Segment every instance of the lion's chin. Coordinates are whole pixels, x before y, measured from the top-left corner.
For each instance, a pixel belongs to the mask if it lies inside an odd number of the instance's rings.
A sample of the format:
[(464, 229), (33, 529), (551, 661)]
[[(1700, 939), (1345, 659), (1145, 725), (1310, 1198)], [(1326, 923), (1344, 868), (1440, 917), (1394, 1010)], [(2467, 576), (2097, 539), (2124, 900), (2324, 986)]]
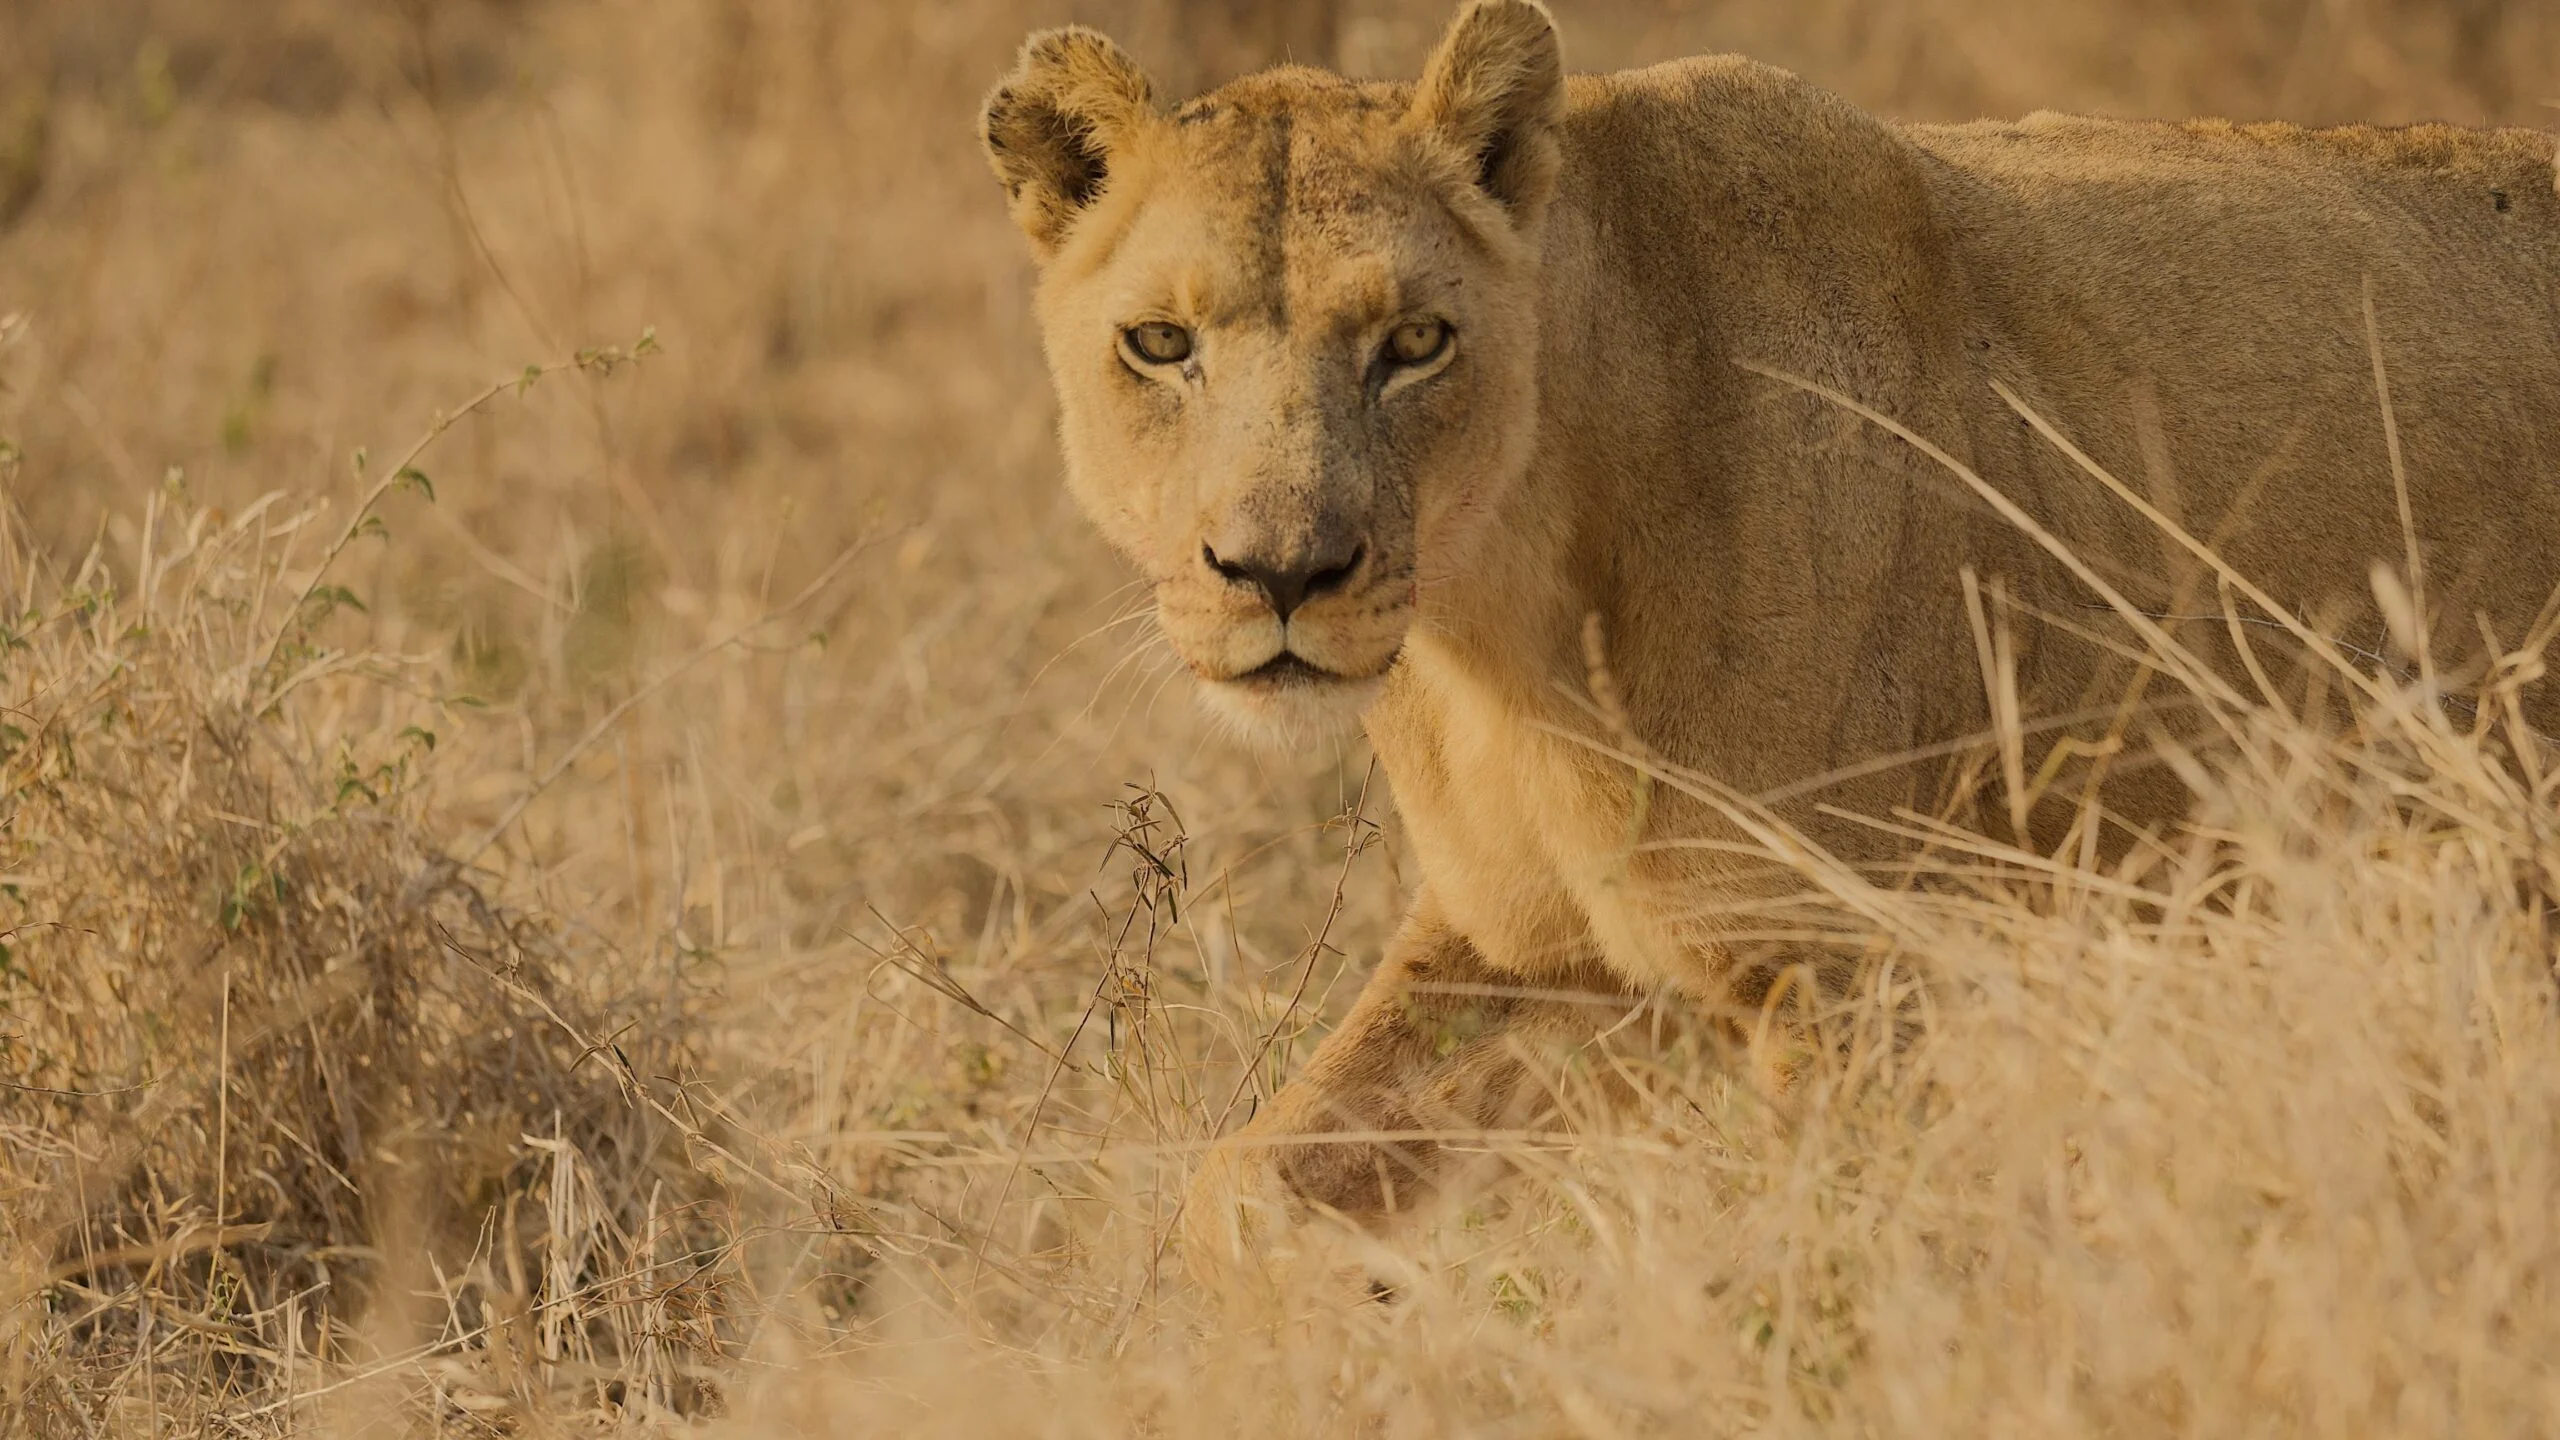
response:
[(1384, 689), (1386, 672), (1355, 678), (1330, 673), (1284, 655), (1283, 659), (1244, 676), (1226, 680), (1203, 680), (1200, 690), (1205, 708), (1237, 738), (1259, 746), (1284, 747), (1343, 735), (1358, 728), (1363, 714)]

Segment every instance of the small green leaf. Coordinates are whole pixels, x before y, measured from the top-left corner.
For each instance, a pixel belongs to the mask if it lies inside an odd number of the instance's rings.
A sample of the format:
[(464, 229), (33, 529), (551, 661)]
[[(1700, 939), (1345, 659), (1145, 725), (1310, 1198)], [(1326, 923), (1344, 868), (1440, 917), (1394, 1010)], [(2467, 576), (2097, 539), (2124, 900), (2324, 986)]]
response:
[(414, 466), (401, 468), (395, 477), (395, 482), (404, 488), (416, 489), (431, 505), (436, 499), (436, 493), (428, 475)]
[(253, 862), (241, 867), (228, 894), (220, 902), (218, 918), (223, 929), (236, 931), (255, 911), (261, 889), (269, 889), (277, 899), (283, 896), (282, 878), (270, 876)]
[(518, 395), (523, 394), (543, 377), (543, 369), (537, 363), (526, 366), (517, 383)]
[(367, 608), (355, 593), (343, 586), (324, 586), (313, 590), (310, 601), (321, 608), (324, 614), (339, 607), (349, 608), (361, 613), (368, 613)]
[(415, 740), (426, 750), (431, 752), (436, 748), (437, 737), (434, 732), (413, 724), (402, 729), (398, 734), (398, 738)]

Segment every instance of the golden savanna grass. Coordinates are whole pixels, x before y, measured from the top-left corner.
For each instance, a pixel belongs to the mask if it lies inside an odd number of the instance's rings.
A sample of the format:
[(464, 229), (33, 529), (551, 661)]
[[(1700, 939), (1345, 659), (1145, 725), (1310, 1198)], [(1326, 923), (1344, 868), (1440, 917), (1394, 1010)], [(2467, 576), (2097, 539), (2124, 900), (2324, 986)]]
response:
[[(1926, 879), (1844, 871), (1726, 796), (1806, 881), (1792, 923), (1869, 956), (1867, 987), (1836, 1003), (1791, 990), (1768, 1026), (1788, 1081), (1659, 1006), (1551, 1072), (1564, 1130), (1469, 1138), (1509, 1173), (1383, 1238), (1314, 1230), (1268, 1271), (1195, 1282), (1172, 1238), (1188, 1167), (1292, 1069), (1365, 972), (1413, 875), (1390, 804), (1356, 741), (1302, 756), (1237, 751), (1196, 714), (1124, 576), (1060, 494), (1022, 256), (970, 139), (976, 97), (1032, 25), (1095, 19), (1186, 83), (1283, 33), (1365, 73), (1408, 73), (1445, 14), (1426, 0), (1364, 0), (1271, 28), (1209, 3), (216, 5), (42, 0), (0, 17), (0, 1435), (721, 1434), (2546, 1434), (2560, 1429), (2560, 1004), (2552, 974), (2559, 760), (2513, 709), (2549, 635), (2497, 636), (2509, 662), (2452, 694), (2409, 640), (2322, 655), (2226, 581), (2273, 692), (2219, 696), (2135, 616), (2110, 632), (2222, 721), (2217, 749), (2167, 756), (2199, 795), (2192, 819), (2113, 862), (2028, 854), (1907, 815)], [(2019, 0), (1751, 0), (1723, 5), (1557, 4), (1578, 67), (1739, 48), (1914, 119), (2032, 110), (2542, 123), (2560, 93), (2560, 9), (2520, 1), (2038, 5)], [(1987, 781), (2040, 773), (2037, 735), (2005, 726), (1974, 757)], [(1983, 576), (1989, 685), (2007, 616)]]

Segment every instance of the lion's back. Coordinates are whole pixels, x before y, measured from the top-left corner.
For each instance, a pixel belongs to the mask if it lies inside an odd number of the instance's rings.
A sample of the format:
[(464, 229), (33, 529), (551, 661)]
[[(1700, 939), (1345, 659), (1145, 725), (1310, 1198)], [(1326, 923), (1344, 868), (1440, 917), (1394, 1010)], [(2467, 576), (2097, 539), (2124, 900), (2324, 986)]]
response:
[(2128, 339), (2175, 324), (2169, 344), (2192, 352), (2238, 317), (2322, 308), (2373, 280), (2382, 297), (2438, 326), (2467, 323), (2520, 336), (2547, 351), (2560, 324), (2560, 202), (2551, 137), (2520, 129), (2474, 130), (2445, 125), (2312, 129), (2286, 124), (2128, 122), (2040, 113), (2014, 123), (1903, 127), (1901, 133), (1921, 153), (1941, 219), (1957, 237), (1973, 278), (2027, 309), (2073, 308), (2128, 327)]
[[(2560, 577), (2560, 213), (2552, 140), (2536, 131), (2133, 122), (2037, 114), (2017, 123), (1903, 129), (1922, 156), (1980, 320), (1983, 367), (2042, 407), (2120, 476), (2162, 475), (2186, 494), (2196, 529), (2225, 536), (2231, 559), (2306, 604), (2358, 590), (2367, 565), (2401, 548), (2373, 360), (2378, 339), (2419, 527), (2461, 591), (2514, 627)], [(2133, 549), (2140, 533), (2120, 508), (2083, 496), (2084, 534), (2114, 533)]]
[[(1735, 360), (1824, 381), (1966, 458), (2144, 607), (2165, 614), (2191, 600), (2192, 561), (2013, 415), (1994, 384), (2021, 398), (2114, 475), (2144, 489), (2284, 603), (2370, 636), (2370, 565), (2405, 553), (2370, 339), (2377, 339), (2434, 606), (2458, 646), (2484, 611), (2504, 637), (2520, 635), (2560, 577), (2560, 211), (2550, 139), (2532, 131), (2120, 122), (2045, 114), (2010, 123), (1910, 127), (1875, 119), (1780, 70), (1719, 58), (1592, 80), (1579, 91), (1570, 150), (1601, 287), (1558, 303), (1560, 372), (1609, 374), (1589, 388), (1667, 461), (1659, 486), (1727, 532), (1711, 537), (1726, 588), (1780, 594), (1817, 578), (1791, 620), (1872, 606), (1856, 640), (1823, 629), (1818, 646), (1771, 624), (1763, 651), (1733, 651), (1756, 674), (1834, 674), (1801, 649), (1866, 647), (1872, 673), (1909, 677), (1911, 717), (1825, 742), (1834, 760), (1935, 739), (1977, 697), (1962, 655), (1928, 648), (1962, 624), (1909, 597), (1937, 594), (1960, 563), (1993, 570), (2041, 566), (1888, 436), (1735, 376)], [(2090, 677), (2057, 640), (2045, 699), (2068, 709)], [(1694, 542), (1663, 554), (1665, 604), (1695, 584)], [(1609, 367), (1630, 338), (1678, 363)], [(2043, 601), (2066, 614), (2086, 595), (2053, 576)], [(1850, 696), (1819, 696), (1845, 716), (1866, 713)]]
[(2495, 191), (2542, 204), (2547, 218), (2554, 195), (2555, 139), (2539, 131), (2517, 128), (2472, 128), (2439, 123), (2392, 126), (2357, 125), (2317, 128), (2284, 122), (2239, 123), (2215, 118), (2174, 121), (2124, 120), (2042, 111), (2015, 120), (1896, 127), (1916, 146), (1966, 168), (2028, 182), (2105, 184), (2179, 178), (2207, 186), (2245, 186), (2274, 177), (2328, 176), (2349, 184), (2441, 186), (2448, 205), (2464, 193), (2497, 210)]

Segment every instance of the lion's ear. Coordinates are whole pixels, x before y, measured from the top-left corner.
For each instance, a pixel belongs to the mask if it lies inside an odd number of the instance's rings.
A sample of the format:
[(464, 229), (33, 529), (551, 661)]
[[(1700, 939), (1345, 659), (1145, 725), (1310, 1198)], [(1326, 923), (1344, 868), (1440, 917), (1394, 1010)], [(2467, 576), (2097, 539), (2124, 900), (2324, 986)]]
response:
[(1013, 217), (1044, 257), (1055, 249), (1078, 214), (1099, 195), (1111, 173), (1114, 155), (1153, 114), (1150, 80), (1128, 55), (1100, 33), (1072, 26), (1033, 34), (1026, 43), (1015, 68), (989, 95), (981, 118), (981, 138), (997, 176), (1007, 189)]
[(1536, 0), (1474, 0), (1463, 9), (1425, 67), (1407, 121), (1470, 158), (1478, 185), (1523, 223), (1534, 217), (1551, 193), (1562, 157), (1555, 131), (1564, 107), (1564, 83), (1559, 42), (1550, 15)]

